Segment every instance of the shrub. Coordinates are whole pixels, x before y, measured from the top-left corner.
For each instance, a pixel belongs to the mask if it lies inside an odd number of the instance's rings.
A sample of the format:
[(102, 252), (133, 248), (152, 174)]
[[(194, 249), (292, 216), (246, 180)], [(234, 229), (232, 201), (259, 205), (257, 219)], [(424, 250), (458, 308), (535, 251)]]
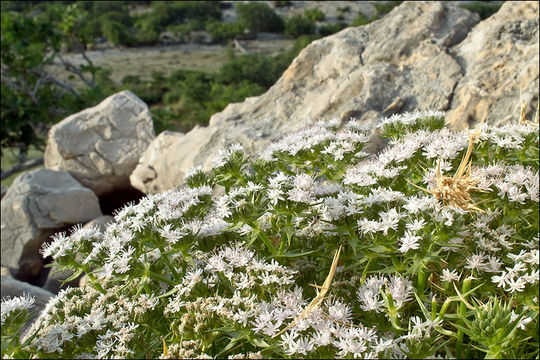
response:
[(188, 358), (203, 357), (416, 358), (439, 357), (464, 358), (538, 358), (539, 220), (538, 124), (527, 123), (500, 127), (482, 126), (471, 134), (444, 129), (444, 114), (436, 111), (393, 116), (382, 120), (377, 128), (390, 144), (381, 154), (369, 156), (363, 150), (369, 138), (369, 129), (354, 120), (339, 128), (339, 121), (320, 122), (274, 142), (257, 156), (250, 159), (236, 143), (216, 154), (210, 170), (193, 169), (187, 173), (185, 186), (147, 197), (118, 211), (107, 229), (75, 227), (70, 234), (58, 233), (42, 250), (43, 256), (52, 256), (60, 269), (74, 269), (88, 274), (90, 281), (85, 286), (61, 291), (49, 303), (20, 344), (17, 339), (32, 299), (19, 298), (2, 301), (2, 357), (75, 357)]
[(290, 1), (284, 1), (281, 0), (277, 1), (273, 1), (274, 7), (278, 8), (281, 7), (288, 7), (292, 5), (292, 2)]
[(325, 15), (324, 14), (321, 10), (317, 9), (309, 9), (304, 11), (304, 17), (305, 17), (313, 21), (322, 21), (325, 19)]
[(351, 26), (358, 26), (365, 25), (373, 21), (378, 19), (378, 16), (375, 16), (371, 18), (367, 18), (363, 13), (359, 13), (357, 16), (357, 17), (351, 24)]
[(107, 12), (98, 17), (103, 21), (115, 21), (127, 27), (132, 26), (133, 24), (133, 18), (131, 18), (127, 12), (128, 11), (121, 12), (114, 11), (110, 12)]
[(143, 16), (135, 21), (134, 26), (136, 30), (136, 34), (135, 36), (138, 43), (147, 44), (152, 44), (156, 43), (158, 39), (162, 29), (161, 22), (159, 18), (154, 16)]
[(251, 2), (246, 4), (242, 3), (237, 3), (236, 5), (237, 17), (238, 15), (237, 21), (244, 29), (248, 29), (252, 34), (256, 34), (259, 32), (272, 32), (279, 33), (283, 32), (284, 26), (283, 19), (272, 10), (266, 3), (256, 2)]
[(217, 76), (218, 81), (227, 84), (238, 83), (244, 80), (258, 84), (263, 87), (267, 88), (274, 84), (280, 74), (277, 77), (273, 70), (273, 66), (272, 59), (262, 54), (245, 54), (233, 58), (232, 60), (222, 65)]
[(304, 35), (314, 34), (316, 28), (315, 23), (311, 19), (304, 17), (300, 15), (293, 15), (285, 20), (285, 27), (284, 34), (290, 36), (296, 37)]
[(212, 38), (213, 42), (221, 43), (226, 42), (235, 38), (239, 35), (243, 33), (243, 27), (238, 23), (209, 22), (204, 26)]
[(471, 3), (460, 4), (459, 7), (460, 7), (479, 14), (481, 19), (483, 20), (489, 17), (498, 11), (502, 5), (502, 2), (492, 3), (485, 2), (481, 1), (469, 2)]
[(347, 23), (339, 22), (341, 23), (331, 24), (327, 24), (319, 27), (318, 29), (318, 33), (322, 36), (327, 36), (338, 32), (347, 27)]
[(383, 15), (390, 12), (393, 8), (401, 4), (403, 2), (401, 1), (388, 1), (384, 2), (374, 2), (372, 3), (375, 8), (376, 8), (379, 15)]
[(105, 37), (115, 45), (128, 45), (132, 44), (132, 38), (128, 28), (118, 22), (110, 20), (104, 20), (102, 23), (102, 32)]

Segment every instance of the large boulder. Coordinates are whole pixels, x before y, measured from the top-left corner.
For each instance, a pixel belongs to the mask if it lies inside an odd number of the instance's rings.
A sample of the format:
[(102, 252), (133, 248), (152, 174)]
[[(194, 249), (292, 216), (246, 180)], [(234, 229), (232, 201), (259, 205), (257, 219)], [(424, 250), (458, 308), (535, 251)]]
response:
[(102, 215), (96, 195), (90, 190), (82, 186), (68, 172), (41, 168), (20, 174), (13, 182), (1, 203), (1, 265), (17, 270), (19, 277), (37, 277), (41, 270), (42, 261), (39, 251), (40, 247), (55, 232), (77, 223), (85, 223)]
[(147, 105), (130, 91), (123, 91), (109, 97), (95, 107), (86, 109), (70, 116), (52, 127), (49, 133), (44, 159), (46, 168), (67, 171), (84, 186), (93, 190), (98, 196), (112, 191), (116, 189), (129, 187), (129, 176), (137, 164), (139, 157), (154, 138), (153, 122)]
[[(179, 139), (152, 163), (141, 162), (131, 178), (132, 185), (145, 193), (153, 193), (169, 189), (172, 182), (176, 185), (182, 182), (185, 174), (192, 167), (202, 165), (205, 170), (210, 167), (210, 161), (224, 145), (239, 141), (249, 153), (263, 149), (270, 141), (319, 119), (330, 119), (353, 111), (356, 118), (368, 124), (374, 124), (379, 117), (405, 111), (426, 110), (443, 110), (448, 108), (455, 87), (462, 76), (462, 69), (459, 63), (448, 53), (448, 49), (463, 40), (479, 19), (478, 15), (450, 4), (438, 2), (407, 2), (395, 8), (383, 18), (364, 26), (346, 29), (336, 34), (313, 42), (302, 51), (273, 87), (259, 97), (247, 98), (244, 102), (228, 105), (223, 111), (212, 116), (208, 128), (197, 127)], [(147, 174), (151, 166), (154, 173), (153, 179), (139, 178), (139, 174)]]
[[(139, 162), (145, 166), (137, 166), (130, 178), (131, 185), (137, 189), (153, 193), (159, 192), (162, 189), (168, 189), (174, 187), (179, 181), (170, 177), (160, 177), (160, 183), (156, 182), (157, 172), (153, 165), (159, 163), (158, 169), (161, 171), (168, 169), (168, 171), (173, 171), (175, 157), (171, 156), (162, 159), (163, 154), (170, 153), (171, 146), (186, 138), (183, 134), (169, 131), (164, 131), (155, 138), (142, 155)], [(149, 184), (150, 190), (146, 185)], [(190, 138), (193, 140), (197, 139)], [(196, 155), (192, 153), (191, 155)]]
[(469, 33), (466, 39), (452, 50), (452, 54), (465, 70), (464, 75), (457, 85), (447, 120), (456, 128), (465, 128), (470, 121), (482, 119), (486, 113), (488, 123), (499, 125), (516, 122), (520, 112), (520, 92), (522, 103), (528, 105), (524, 112), (528, 120), (533, 118), (538, 105), (539, 73), (539, 2), (521, 2), (507, 1), (497, 13), (479, 24)]

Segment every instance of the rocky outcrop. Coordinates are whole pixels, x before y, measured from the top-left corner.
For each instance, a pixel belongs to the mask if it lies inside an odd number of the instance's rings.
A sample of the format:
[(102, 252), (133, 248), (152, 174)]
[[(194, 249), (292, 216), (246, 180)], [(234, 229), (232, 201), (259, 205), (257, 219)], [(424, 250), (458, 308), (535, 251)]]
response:
[(456, 128), (465, 128), (470, 121), (482, 119), (486, 114), (488, 123), (499, 125), (516, 122), (520, 111), (520, 91), (523, 104), (529, 104), (525, 110), (527, 120), (533, 118), (538, 104), (539, 74), (539, 2), (515, 2), (507, 1), (497, 13), (479, 24), (469, 33), (466, 39), (452, 50), (452, 54), (465, 70), (464, 76), (457, 85), (447, 120)]
[(175, 157), (171, 156), (163, 158), (163, 155), (170, 153), (171, 146), (186, 138), (182, 133), (177, 133), (169, 131), (164, 131), (156, 137), (140, 158), (139, 162), (146, 166), (137, 166), (130, 178), (131, 185), (137, 189), (142, 191), (151, 188), (149, 192), (153, 193), (158, 192), (163, 188), (172, 188), (178, 183), (175, 179), (168, 177), (162, 177), (159, 184), (156, 182), (157, 172), (153, 164), (159, 164), (158, 171), (166, 170), (173, 171), (175, 164), (174, 165)]
[(1, 265), (16, 269), (19, 276), (37, 277), (41, 271), (42, 259), (38, 251), (43, 243), (55, 232), (70, 225), (87, 222), (101, 215), (98, 199), (92, 191), (82, 186), (68, 172), (40, 168), (22, 174), (15, 179), (1, 202)]
[[(459, 63), (447, 53), (447, 48), (459, 43), (479, 20), (478, 15), (457, 7), (442, 3), (425, 3), (409, 2), (396, 8), (382, 19), (360, 27), (346, 29), (334, 35), (315, 41), (303, 50), (273, 87), (261, 96), (249, 98), (242, 103), (228, 105), (223, 112), (213, 115), (207, 128), (197, 127), (176, 141), (152, 163), (141, 161), (131, 178), (132, 185), (145, 193), (159, 192), (170, 188), (171, 181), (180, 184), (186, 172), (193, 166), (201, 165), (207, 170), (210, 166), (210, 161), (224, 145), (239, 141), (249, 153), (263, 149), (272, 139), (322, 118), (327, 119), (338, 117), (346, 111), (357, 110), (357, 119), (373, 125), (379, 117), (404, 111), (446, 109), (449, 105), (453, 91), (462, 75)], [(152, 180), (139, 178), (138, 174), (147, 174), (151, 166), (155, 174)]]
[(483, 109), (487, 107), (487, 123), (500, 124), (518, 120), (520, 108), (519, 89), (523, 89), (523, 101), (530, 104), (527, 113), (529, 118), (538, 103), (538, 2), (506, 2), (497, 14), (481, 22), (478, 16), (449, 2), (405, 2), (381, 19), (364, 26), (346, 29), (336, 34), (313, 42), (303, 50), (273, 87), (259, 97), (247, 98), (244, 102), (228, 105), (223, 111), (212, 116), (208, 128), (197, 127), (183, 136), (177, 134), (177, 140), (160, 153), (145, 154), (130, 179), (133, 186), (145, 193), (161, 192), (181, 183), (186, 173), (192, 167), (201, 166), (205, 169), (211, 168), (211, 160), (222, 147), (234, 142), (240, 142), (249, 154), (258, 152), (275, 139), (320, 119), (339, 118), (346, 121), (351, 115), (373, 128), (381, 117), (407, 111), (440, 110), (449, 112), (448, 121), (459, 129), (484, 117)]
[(50, 169), (67, 171), (84, 186), (93, 190), (98, 196), (118, 188), (124, 188), (129, 186), (129, 176), (137, 164), (139, 157), (154, 138), (154, 133), (151, 115), (146, 104), (130, 91), (123, 91), (109, 97), (95, 107), (86, 109), (63, 120), (50, 129), (44, 159), (45, 167)]

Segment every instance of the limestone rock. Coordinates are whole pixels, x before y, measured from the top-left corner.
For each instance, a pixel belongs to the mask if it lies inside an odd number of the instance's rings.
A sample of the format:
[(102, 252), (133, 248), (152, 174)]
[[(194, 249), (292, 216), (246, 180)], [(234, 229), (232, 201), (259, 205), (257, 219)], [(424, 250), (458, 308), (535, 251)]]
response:
[(86, 109), (70, 116), (52, 127), (49, 133), (44, 159), (46, 168), (67, 171), (84, 186), (93, 190), (98, 196), (118, 188), (129, 186), (129, 176), (134, 169), (140, 156), (154, 137), (153, 125), (150, 112), (146, 104), (130, 91), (123, 91), (109, 97), (95, 107)]
[(41, 270), (41, 257), (38, 251), (43, 243), (55, 232), (60, 229), (73, 224), (86, 222), (100, 216), (101, 212), (96, 195), (90, 190), (82, 186), (68, 172), (40, 168), (24, 173), (16, 178), (1, 203), (1, 264), (16, 270), (21, 266), (29, 276), (34, 276)]
[[(175, 153), (171, 146), (175, 145), (180, 141), (185, 138), (182, 133), (178, 133), (169, 131), (164, 131), (155, 138), (142, 155), (139, 161), (140, 165), (137, 166), (130, 177), (131, 186), (144, 192), (146, 191), (153, 193), (158, 192), (163, 188), (172, 188), (178, 183), (175, 179), (168, 177), (162, 178), (163, 183), (159, 185), (155, 182), (157, 174), (153, 164), (159, 164), (159, 170), (169, 171), (171, 172), (179, 165), (175, 163), (182, 156), (170, 156), (162, 159), (164, 153)], [(147, 188), (148, 183), (151, 188)]]
[(469, 122), (482, 120), (487, 114), (487, 123), (497, 125), (519, 122), (520, 107), (520, 90), (522, 94), (522, 101), (530, 106), (525, 110), (527, 119), (534, 118), (538, 102), (539, 76), (539, 3), (535, 1), (527, 2), (517, 2), (509, 1), (504, 3), (499, 11), (475, 27), (463, 42), (452, 49), (452, 53), (466, 70), (463, 78), (458, 83), (447, 119), (455, 128), (465, 128)]
[(444, 110), (448, 108), (455, 88), (462, 76), (461, 65), (446, 51), (464, 39), (479, 19), (478, 15), (450, 4), (439, 2), (404, 2), (383, 18), (364, 26), (345, 29), (338, 33), (313, 42), (302, 51), (272, 88), (261, 96), (248, 98), (242, 103), (230, 104), (223, 111), (212, 116), (208, 128), (196, 127), (185, 135), (179, 138), (151, 163), (141, 160), (136, 170), (130, 178), (132, 185), (145, 193), (154, 193), (166, 190), (183, 182), (184, 175), (190, 168), (200, 165), (205, 169), (209, 169), (211, 160), (221, 148), (231, 143), (240, 142), (248, 153), (254, 153), (264, 148), (270, 141), (318, 120), (339, 117), (344, 111), (355, 111), (359, 120), (372, 125), (382, 116), (399, 112), (421, 110)]

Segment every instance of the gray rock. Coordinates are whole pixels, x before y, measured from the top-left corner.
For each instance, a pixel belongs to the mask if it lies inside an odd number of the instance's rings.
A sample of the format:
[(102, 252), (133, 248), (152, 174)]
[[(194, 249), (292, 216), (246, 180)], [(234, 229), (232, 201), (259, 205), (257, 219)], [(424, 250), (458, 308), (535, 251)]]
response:
[(4, 196), (7, 192), (8, 190), (8, 187), (2, 184), (1, 187), (1, 196), (2, 200)]
[(454, 48), (451, 52), (465, 69), (464, 76), (455, 89), (450, 111), (446, 120), (456, 128), (464, 128), (470, 122), (482, 120), (487, 114), (487, 122), (496, 125), (501, 125), (519, 122), (519, 118), (521, 106), (520, 101), (529, 105), (525, 111), (527, 119), (533, 120), (538, 105), (539, 73), (539, 5), (538, 1), (524, 2), (506, 1), (498, 12), (479, 24), (470, 32), (465, 40)]
[(29, 276), (34, 276), (41, 271), (41, 258), (39, 251), (42, 244), (57, 230), (76, 223), (83, 223), (102, 215), (97, 198), (92, 191), (82, 186), (68, 173), (64, 171), (58, 171), (42, 168), (20, 174), (14, 181), (1, 203), (1, 265), (14, 269), (18, 269)]
[(146, 190), (151, 193), (155, 193), (160, 191), (164, 188), (171, 188), (178, 184), (177, 180), (171, 177), (163, 177), (159, 184), (155, 181), (157, 176), (157, 172), (153, 164), (159, 164), (158, 170), (172, 171), (177, 166), (175, 162), (177, 158), (170, 156), (162, 158), (164, 154), (172, 153), (170, 147), (177, 143), (184, 138), (184, 134), (168, 131), (164, 131), (155, 138), (142, 155), (139, 161), (144, 166), (137, 166), (130, 177), (130, 182), (133, 187), (142, 191)]
[(152, 162), (144, 161), (149, 158), (144, 156), (130, 178), (131, 185), (145, 193), (154, 193), (166, 190), (183, 182), (184, 175), (190, 168), (200, 165), (205, 169), (209, 169), (211, 160), (223, 146), (239, 141), (250, 154), (261, 150), (272, 140), (321, 119), (332, 119), (347, 111), (355, 110), (359, 120), (372, 125), (383, 115), (399, 112), (421, 110), (443, 110), (448, 108), (453, 94), (453, 90), (462, 76), (462, 69), (459, 63), (447, 53), (447, 48), (459, 43), (479, 20), (478, 15), (449, 4), (437, 2), (405, 2), (381, 19), (364, 26), (346, 29), (336, 34), (313, 42), (302, 51), (272, 88), (261, 96), (248, 98), (244, 102), (228, 105), (223, 111), (212, 116), (208, 128), (196, 127), (184, 136), (180, 137)]
[(123, 91), (109, 97), (96, 106), (72, 115), (53, 126), (49, 132), (46, 150), (44, 156), (45, 168), (67, 171), (84, 186), (93, 190), (98, 196), (118, 188), (123, 188), (129, 185), (129, 176), (134, 169), (140, 156), (155, 136), (151, 115), (146, 104), (130, 91)]

